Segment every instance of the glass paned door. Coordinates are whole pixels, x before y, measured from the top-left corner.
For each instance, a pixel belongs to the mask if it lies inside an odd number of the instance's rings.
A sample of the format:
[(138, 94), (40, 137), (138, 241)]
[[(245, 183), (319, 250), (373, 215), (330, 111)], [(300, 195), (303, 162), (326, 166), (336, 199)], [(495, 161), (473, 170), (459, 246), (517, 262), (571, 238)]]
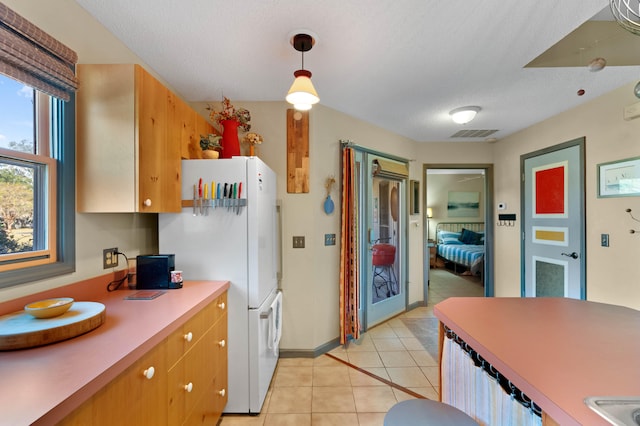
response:
[(366, 301), (363, 325), (368, 328), (404, 311), (406, 307), (405, 282), (404, 241), (406, 206), (406, 196), (405, 192), (406, 179), (372, 175), (371, 161), (375, 156), (367, 155), (368, 172), (363, 176), (365, 182), (361, 205), (367, 209), (363, 213), (363, 228), (366, 234), (362, 240), (362, 267), (361, 281), (362, 301)]

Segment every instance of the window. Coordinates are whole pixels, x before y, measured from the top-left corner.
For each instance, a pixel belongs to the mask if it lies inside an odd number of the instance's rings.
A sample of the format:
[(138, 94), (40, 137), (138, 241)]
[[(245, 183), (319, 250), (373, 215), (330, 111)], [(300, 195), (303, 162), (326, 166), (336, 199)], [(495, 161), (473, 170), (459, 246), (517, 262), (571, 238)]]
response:
[(0, 135), (7, 139), (0, 141), (0, 288), (69, 273), (75, 271), (75, 92), (78, 86), (74, 71), (77, 60), (77, 53), (0, 2)]
[(0, 75), (0, 133), (0, 287), (36, 280), (73, 272), (75, 268), (74, 233), (75, 214), (74, 157), (74, 99), (65, 102), (36, 90), (6, 76)]

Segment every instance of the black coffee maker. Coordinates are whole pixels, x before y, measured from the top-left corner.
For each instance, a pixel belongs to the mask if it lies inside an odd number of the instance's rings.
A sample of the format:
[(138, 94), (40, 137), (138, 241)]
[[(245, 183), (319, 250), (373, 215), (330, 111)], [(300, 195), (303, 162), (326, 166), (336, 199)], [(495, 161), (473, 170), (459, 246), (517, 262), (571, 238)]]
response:
[(182, 288), (182, 282), (171, 282), (171, 272), (175, 270), (175, 254), (160, 254), (158, 255), (141, 255), (137, 256), (137, 271), (136, 269), (137, 278), (136, 289), (169, 289)]

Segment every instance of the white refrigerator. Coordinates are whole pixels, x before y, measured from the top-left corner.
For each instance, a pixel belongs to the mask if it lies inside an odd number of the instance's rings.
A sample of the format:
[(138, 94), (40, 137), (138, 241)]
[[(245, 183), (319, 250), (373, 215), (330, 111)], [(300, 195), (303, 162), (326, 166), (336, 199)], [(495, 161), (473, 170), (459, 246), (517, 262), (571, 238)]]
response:
[(181, 214), (159, 214), (159, 253), (175, 253), (175, 269), (183, 270), (183, 280), (230, 280), (228, 295), (228, 400), (224, 413), (260, 413), (278, 358), (278, 346), (281, 333), (282, 297), (278, 289), (279, 239), (275, 173), (257, 157), (235, 157), (230, 159), (210, 160), (182, 160), (182, 200), (192, 200), (193, 206), (183, 208)]

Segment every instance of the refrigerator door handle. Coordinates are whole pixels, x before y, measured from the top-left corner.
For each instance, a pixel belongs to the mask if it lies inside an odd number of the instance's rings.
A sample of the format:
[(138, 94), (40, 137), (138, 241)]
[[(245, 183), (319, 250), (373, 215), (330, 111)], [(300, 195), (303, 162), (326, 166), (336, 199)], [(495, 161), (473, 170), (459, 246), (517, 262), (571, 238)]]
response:
[(260, 313), (260, 319), (268, 319), (271, 315), (273, 311), (273, 308), (270, 307), (268, 311)]
[(277, 255), (276, 266), (276, 274), (278, 287), (279, 289), (283, 276), (283, 243), (282, 245), (283, 239), (282, 234), (283, 230), (282, 223), (282, 203), (280, 199), (276, 199), (276, 215), (277, 219), (276, 228), (276, 245), (277, 243), (276, 251)]

